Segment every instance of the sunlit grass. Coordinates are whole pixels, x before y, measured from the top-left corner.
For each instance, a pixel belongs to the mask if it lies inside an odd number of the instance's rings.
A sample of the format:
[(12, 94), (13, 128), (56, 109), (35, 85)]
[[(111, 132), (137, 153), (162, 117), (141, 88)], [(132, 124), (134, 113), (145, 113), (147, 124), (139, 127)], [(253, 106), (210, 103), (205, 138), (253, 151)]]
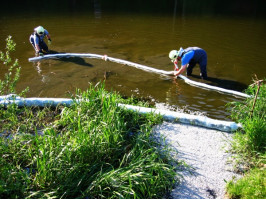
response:
[(1, 107), (1, 131), (5, 133), (0, 139), (0, 198), (7, 198), (162, 198), (174, 186), (176, 173), (170, 164), (172, 160), (168, 155), (169, 151), (166, 146), (163, 152), (160, 146), (153, 138), (152, 133), (153, 125), (161, 122), (161, 117), (152, 114), (140, 115), (132, 111), (128, 111), (118, 107), (116, 103), (125, 101), (118, 94), (106, 92), (100, 84), (97, 88), (92, 87), (85, 92), (78, 91), (74, 103), (71, 107), (52, 109), (39, 109), (19, 108), (13, 104), (5, 108)]
[(265, 199), (266, 197), (266, 170), (264, 169), (260, 169), (257, 168), (253, 169), (245, 175), (245, 177), (236, 182), (232, 181), (229, 182), (227, 186), (228, 190), (227, 191), (229, 195), (229, 198), (238, 199)]
[[(247, 199), (252, 198), (265, 198), (266, 196), (265, 186), (266, 180), (265, 182), (266, 151), (266, 120), (265, 116), (266, 112), (266, 84), (261, 84), (257, 99), (253, 98), (246, 99), (244, 102), (234, 102), (231, 104), (232, 110), (232, 118), (243, 125), (243, 129), (235, 133), (233, 137), (232, 150), (235, 155), (235, 161), (247, 170), (244, 173), (244, 177), (238, 181), (234, 182), (230, 182), (227, 186), (227, 190), (228, 194), (231, 198), (241, 198)], [(258, 90), (258, 86), (249, 87), (246, 92), (255, 97)]]

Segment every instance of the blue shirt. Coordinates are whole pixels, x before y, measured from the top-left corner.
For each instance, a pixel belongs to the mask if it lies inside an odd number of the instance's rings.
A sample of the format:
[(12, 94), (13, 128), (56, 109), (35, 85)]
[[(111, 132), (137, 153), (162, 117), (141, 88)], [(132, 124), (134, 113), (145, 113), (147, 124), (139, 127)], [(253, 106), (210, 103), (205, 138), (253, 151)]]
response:
[(186, 65), (188, 64), (193, 57), (195, 52), (194, 51), (193, 49), (192, 51), (190, 51), (184, 54), (181, 60), (181, 66)]

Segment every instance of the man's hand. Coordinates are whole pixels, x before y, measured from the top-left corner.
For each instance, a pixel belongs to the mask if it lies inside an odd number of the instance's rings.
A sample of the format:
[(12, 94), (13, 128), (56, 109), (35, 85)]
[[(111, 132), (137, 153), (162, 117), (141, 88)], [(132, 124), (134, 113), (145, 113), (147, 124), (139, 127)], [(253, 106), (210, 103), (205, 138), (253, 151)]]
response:
[(106, 61), (107, 61), (108, 57), (109, 56), (105, 55), (101, 58)]
[(50, 37), (48, 40), (48, 45), (52, 45), (50, 44), (52, 43)]
[(180, 66), (182, 67), (178, 70), (174, 72), (174, 75), (177, 76), (181, 74), (186, 70), (187, 66), (188, 65), (182, 65), (184, 66)]

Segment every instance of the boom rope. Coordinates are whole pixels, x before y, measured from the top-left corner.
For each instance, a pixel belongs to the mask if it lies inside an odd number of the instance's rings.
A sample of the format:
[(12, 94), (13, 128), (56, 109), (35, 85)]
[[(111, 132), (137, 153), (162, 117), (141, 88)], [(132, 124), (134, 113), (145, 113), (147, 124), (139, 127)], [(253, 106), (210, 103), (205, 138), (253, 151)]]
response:
[[(42, 56), (27, 59), (31, 62), (37, 62), (41, 60), (49, 59), (67, 57), (65, 58), (72, 57), (93, 58), (98, 59), (102, 59), (106, 61), (109, 61), (121, 64), (130, 66), (149, 72), (151, 72), (163, 75), (174, 75), (174, 71), (168, 71), (157, 69), (143, 65), (124, 60), (115, 58), (109, 57), (106, 55), (93, 54), (85, 53), (61, 53), (57, 54), (50, 54)], [(244, 93), (238, 92), (239, 91), (230, 90), (218, 87), (209, 85), (204, 83), (200, 83), (196, 81), (191, 80), (186, 77), (182, 75), (179, 75), (179, 78), (183, 79), (187, 84), (194, 86), (199, 87), (203, 89), (218, 91), (219, 92), (247, 98), (251, 97), (251, 96)]]

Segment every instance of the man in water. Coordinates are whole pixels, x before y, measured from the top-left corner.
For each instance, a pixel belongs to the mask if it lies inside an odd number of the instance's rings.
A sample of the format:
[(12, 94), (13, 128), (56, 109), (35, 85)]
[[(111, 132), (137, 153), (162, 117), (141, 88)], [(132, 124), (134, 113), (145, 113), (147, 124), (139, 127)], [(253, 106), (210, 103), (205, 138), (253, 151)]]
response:
[(30, 36), (30, 42), (35, 50), (36, 54), (36, 56), (40, 56), (44, 54), (49, 52), (48, 47), (44, 41), (44, 37), (46, 36), (50, 45), (51, 41), (51, 38), (47, 30), (42, 27), (43, 26), (39, 26), (35, 28), (33, 33)]
[[(185, 49), (182, 48), (182, 47), (178, 50), (180, 51), (174, 50), (170, 51), (169, 56), (169, 57), (174, 63), (175, 67), (174, 71), (174, 75), (177, 76), (184, 72), (186, 69), (187, 73), (187, 76), (190, 76), (192, 73), (193, 69), (197, 63), (198, 65), (199, 63), (201, 74), (200, 72), (200, 77), (201, 75), (202, 79), (207, 79), (207, 53), (202, 49), (198, 47), (189, 47)], [(181, 67), (179, 70), (178, 65), (178, 61), (181, 61)]]

